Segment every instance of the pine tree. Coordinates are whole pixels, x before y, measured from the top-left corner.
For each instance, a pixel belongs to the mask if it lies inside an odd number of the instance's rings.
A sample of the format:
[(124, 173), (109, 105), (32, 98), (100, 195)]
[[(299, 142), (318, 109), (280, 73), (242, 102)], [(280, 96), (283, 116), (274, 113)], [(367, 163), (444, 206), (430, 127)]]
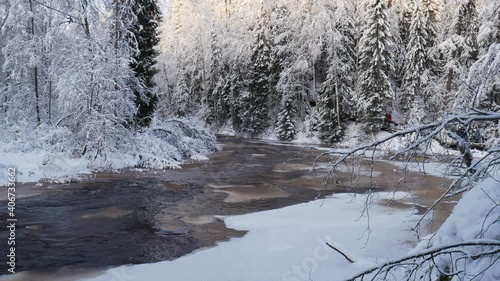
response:
[(282, 102), (281, 109), (280, 113), (278, 115), (276, 124), (277, 128), (277, 137), (281, 140), (286, 141), (290, 141), (294, 139), (297, 133), (295, 120), (297, 112), (295, 105), (296, 102), (291, 94), (287, 96), (285, 96)]
[(408, 44), (410, 36), (410, 31), (414, 8), (415, 4), (415, 0), (409, 0), (407, 4), (402, 8), (403, 12), (401, 17), (399, 27), (400, 25), (400, 34), (402, 42), (405, 46)]
[[(418, 97), (422, 100), (422, 86), (425, 81), (423, 77), (426, 65), (426, 40), (427, 36), (425, 23), (425, 19), (422, 14), (419, 5), (415, 5), (410, 28), (409, 36), (409, 41), (407, 46), (408, 56), (405, 67), (405, 75), (403, 81), (403, 90), (401, 100), (401, 108), (407, 115), (410, 109), (415, 108), (414, 103), (415, 99)], [(419, 122), (423, 120), (409, 120), (409, 123)], [(417, 116), (414, 113), (413, 116)]]
[(441, 6), (437, 4), (437, 0), (422, 0), (421, 4), (422, 12), (424, 17), (427, 37), (425, 39), (426, 57), (427, 55), (426, 64), (426, 74), (428, 78), (428, 85), (423, 88), (423, 100), (425, 108), (430, 117), (438, 117), (433, 114), (436, 104), (439, 108), (437, 101), (443, 92), (437, 84), (441, 79), (441, 72), (443, 67), (442, 60), (438, 51), (438, 25), (440, 21)]
[(444, 41), (437, 46), (440, 55), (443, 59), (445, 63), (440, 74), (441, 87), (444, 88), (438, 98), (436, 111), (437, 113), (442, 106), (449, 106), (451, 103), (451, 110), (458, 110), (464, 106), (459, 96), (459, 88), (466, 80), (470, 66), (478, 59), (479, 50), (477, 42), (478, 24), (478, 15), (475, 0), (464, 0), (457, 3), (453, 16), (445, 29), (447, 37)]
[(212, 29), (210, 47), (210, 69), (209, 76), (206, 82), (207, 84), (206, 96), (204, 102), (208, 105), (209, 111), (209, 117), (207, 118), (209, 123), (214, 123), (220, 126), (225, 122), (230, 110), (231, 94), (231, 81), (227, 78), (228, 69), (222, 61), (222, 51), (219, 43), (218, 36), (214, 28)]
[(500, 1), (487, 1), (484, 5), (480, 17), (481, 24), (480, 29), (478, 36), (478, 43), (480, 46), (480, 53), (484, 55), (484, 54), (488, 52), (491, 45), (495, 43), (500, 43)]
[(369, 6), (367, 22), (363, 36), (360, 43), (360, 54), (359, 79), (358, 81), (360, 93), (360, 109), (362, 118), (367, 124), (366, 130), (371, 131), (378, 131), (383, 125), (386, 112), (391, 111), (393, 95), (392, 77), (394, 70), (391, 49), (393, 46), (393, 39), (390, 31), (387, 13), (387, 6), (384, 0), (374, 0)]
[(154, 112), (158, 99), (157, 95), (154, 91), (155, 84), (154, 77), (158, 71), (156, 68), (156, 58), (159, 52), (155, 49), (159, 41), (159, 37), (157, 28), (159, 24), (161, 13), (159, 8), (155, 0), (134, 0), (132, 8), (136, 18), (136, 20), (129, 31), (135, 36), (131, 43), (137, 50), (130, 67), (134, 70), (136, 77), (140, 79), (140, 85), (136, 85), (134, 89), (135, 101), (137, 108), (137, 112), (135, 118), (138, 125), (143, 126), (147, 126), (151, 121), (151, 117)]
[(178, 81), (176, 88), (176, 90), (173, 97), (176, 102), (176, 106), (175, 113), (177, 116), (182, 117), (187, 116), (192, 108), (191, 105), (192, 105), (191, 101), (190, 92), (187, 84), (185, 72), (181, 72)]
[(242, 78), (243, 76), (236, 65), (233, 66), (228, 74), (228, 78), (230, 82), (230, 103), (229, 101), (230, 111), (229, 109), (230, 118), (233, 130), (237, 132), (243, 132), (243, 122), (242, 118), (244, 110), (244, 97), (243, 93), (245, 92), (244, 85)]
[(217, 105), (219, 109), (218, 114), (219, 125), (222, 125), (230, 115), (230, 111), (231, 107), (233, 86), (232, 81), (228, 76), (227, 73), (229, 72), (228, 67), (223, 68), (225, 69), (223, 76), (221, 80), (222, 89), (219, 100)]
[(332, 33), (333, 37), (333, 41), (328, 47), (328, 68), (326, 72), (326, 79), (322, 84), (319, 92), (320, 96), (315, 119), (316, 123), (313, 129), (318, 131), (319, 138), (325, 143), (330, 144), (340, 140), (344, 133), (344, 129), (347, 117), (355, 115), (355, 109), (352, 105), (354, 99), (354, 88), (356, 65), (356, 56), (355, 49), (356, 45), (355, 24), (353, 16), (353, 7), (348, 4), (339, 6), (335, 15), (335, 29)]
[(271, 54), (271, 66), (270, 70), (271, 74), (270, 81), (270, 88), (271, 90), (269, 102), (270, 110), (273, 115), (277, 113), (275, 109), (279, 110), (280, 104), (283, 94), (279, 91), (277, 86), (280, 80), (280, 76), (284, 69), (287, 54), (283, 51), (290, 42), (290, 31), (286, 21), (290, 16), (290, 12), (287, 6), (283, 5), (278, 5), (273, 7), (271, 15), (270, 30), (270, 37), (274, 40), (270, 40)]
[(356, 33), (356, 21), (354, 18), (354, 12), (355, 8), (350, 3), (346, 3), (337, 10), (337, 18), (335, 39), (332, 45), (333, 49), (329, 53), (330, 57), (329, 66), (327, 73), (326, 81), (333, 79), (336, 85), (336, 94), (340, 97), (341, 107), (340, 115), (350, 117), (356, 116), (355, 97), (355, 88), (357, 65), (357, 58), (356, 49), (359, 38)]
[(344, 124), (342, 123), (341, 116), (343, 109), (343, 96), (339, 93), (335, 75), (332, 66), (328, 72), (327, 80), (322, 85), (320, 92), (320, 98), (318, 106), (317, 121), (315, 128), (319, 133), (319, 138), (324, 142), (328, 144), (332, 144), (337, 141), (343, 136), (344, 130)]
[(256, 35), (252, 52), (251, 61), (248, 78), (248, 87), (249, 95), (247, 99), (248, 106), (246, 110), (243, 114), (244, 127), (247, 132), (255, 136), (263, 132), (263, 131), (268, 125), (268, 104), (270, 89), (270, 83), (269, 78), (271, 74), (271, 52), (267, 32), (266, 15), (263, 8), (261, 8), (261, 13), (260, 20), (256, 29)]
[(436, 28), (439, 21), (439, 17), (438, 16), (440, 12), (440, 8), (436, 1), (437, 0), (422, 0), (422, 6), (424, 17), (426, 20), (426, 32), (427, 36), (426, 43), (427, 43), (426, 47), (431, 48), (435, 46), (438, 38), (438, 34)]
[(458, 14), (458, 18), (455, 27), (457, 34), (465, 38), (465, 46), (463, 46), (463, 54), (457, 54), (464, 65), (468, 68), (478, 59), (478, 49), (477, 37), (479, 28), (478, 15), (476, 0), (468, 0), (460, 6)]

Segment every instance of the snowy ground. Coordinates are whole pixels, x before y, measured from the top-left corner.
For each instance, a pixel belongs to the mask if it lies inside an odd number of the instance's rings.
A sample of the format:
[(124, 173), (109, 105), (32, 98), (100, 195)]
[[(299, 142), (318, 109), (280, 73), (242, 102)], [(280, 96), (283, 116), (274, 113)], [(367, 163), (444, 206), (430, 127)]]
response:
[[(416, 241), (414, 234), (409, 230), (418, 216), (414, 214), (412, 209), (395, 209), (376, 204), (369, 210), (369, 223), (366, 216), (361, 216), (365, 199), (364, 195), (359, 195), (354, 199), (353, 194), (340, 194), (332, 197), (275, 210), (224, 218), (228, 227), (250, 231), (243, 237), (220, 243), (216, 247), (202, 250), (176, 260), (149, 264), (119, 267), (108, 270), (101, 276), (79, 280), (86, 281), (136, 281), (141, 280), (156, 281), (180, 280), (191, 281), (201, 280), (208, 281), (246, 281), (307, 280), (344, 280), (358, 272), (389, 259), (401, 256), (407, 253)], [(356, 262), (352, 264), (327, 246), (326, 242), (333, 244), (349, 254)], [(374, 195), (376, 203), (388, 197), (393, 198), (394, 194), (378, 193)], [(371, 232), (369, 239), (366, 232), (369, 225)], [(402, 199), (405, 194), (395, 194)]]
[(154, 121), (150, 128), (135, 132), (121, 138), (127, 141), (107, 144), (103, 149), (104, 153), (91, 151), (82, 156), (83, 145), (76, 140), (72, 132), (64, 128), (47, 126), (32, 130), (21, 127), (10, 128), (10, 131), (0, 143), (0, 186), (7, 184), (7, 170), (12, 167), (16, 169), (16, 182), (20, 183), (27, 182), (47, 181), (54, 182), (67, 182), (77, 180), (91, 173), (105, 171), (118, 171), (122, 169), (139, 167), (149, 169), (157, 169), (178, 168), (187, 160), (192, 159), (197, 160), (202, 159), (219, 148), (215, 137), (198, 123), (182, 119), (172, 119), (164, 122)]

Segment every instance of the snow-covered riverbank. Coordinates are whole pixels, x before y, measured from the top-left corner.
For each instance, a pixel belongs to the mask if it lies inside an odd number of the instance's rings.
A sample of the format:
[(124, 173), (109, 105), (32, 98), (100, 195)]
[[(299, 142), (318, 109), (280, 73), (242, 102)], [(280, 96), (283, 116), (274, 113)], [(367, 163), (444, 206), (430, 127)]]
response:
[[(368, 213), (363, 213), (366, 198), (364, 195), (338, 194), (328, 198), (279, 209), (239, 216), (225, 217), (226, 226), (250, 232), (242, 238), (235, 238), (209, 249), (201, 250), (173, 261), (114, 268), (97, 277), (82, 279), (86, 281), (165, 280), (190, 280), (219, 281), (240, 280), (244, 281), (301, 280), (343, 280), (362, 270), (380, 263), (388, 259), (399, 257), (407, 253), (417, 241), (415, 235), (410, 229), (419, 217), (412, 208), (396, 209), (379, 204), (389, 197), (404, 200), (405, 193), (375, 193), (373, 199), (373, 206)], [(351, 263), (327, 246), (326, 241), (336, 246), (349, 254), (356, 262)]]
[[(133, 133), (113, 144), (107, 144), (97, 148), (80, 142), (75, 138), (73, 133), (64, 128), (46, 126), (30, 131), (20, 126), (10, 128), (9, 137), (0, 142), (0, 186), (7, 183), (7, 167), (15, 167), (17, 171), (16, 182), (36, 182), (40, 180), (55, 182), (66, 182), (80, 179), (84, 175), (104, 171), (116, 171), (122, 169), (141, 167), (154, 169), (177, 168), (186, 161), (190, 159), (204, 159), (212, 152), (218, 149), (215, 136), (202, 127), (198, 122), (181, 119), (172, 119), (165, 122), (156, 122), (149, 128)], [(119, 135), (114, 137), (120, 139)]]
[[(225, 281), (235, 280), (252, 281), (346, 280), (367, 269), (382, 265), (388, 260), (396, 259), (407, 255), (417, 240), (411, 229), (421, 216), (416, 214), (412, 208), (403, 208), (393, 209), (383, 204), (389, 198), (398, 201), (406, 201), (406, 193), (374, 193), (371, 201), (366, 195), (340, 194), (327, 198), (280, 209), (239, 216), (228, 217), (224, 218), (227, 226), (237, 229), (250, 231), (244, 237), (220, 243), (216, 247), (199, 251), (176, 260), (149, 264), (113, 268), (96, 277), (80, 279), (82, 281), (123, 281), (127, 280), (172, 281), (184, 280)], [(498, 201), (500, 197), (498, 180), (488, 179), (469, 192), (457, 206), (439, 231), (428, 240), (424, 240), (410, 254), (416, 255), (472, 239), (479, 242), (497, 243), (496, 237), (500, 230)], [(495, 265), (499, 261), (488, 257), (491, 253), (479, 246), (473, 246), (452, 255), (464, 255), (460, 258), (466, 265), (466, 272), (483, 275), (483, 280), (497, 280), (500, 273)], [(327, 246), (327, 242), (344, 251), (355, 263), (350, 262)], [(426, 265), (423, 261), (423, 274), (430, 265), (432, 276), (438, 276), (440, 272), (433, 264)], [(448, 263), (447, 256), (438, 256), (437, 261), (441, 268)], [(397, 268), (391, 274), (397, 281), (399, 275), (405, 273)], [(487, 255), (478, 259), (473, 257), (482, 251)], [(470, 205), (481, 206), (474, 212), (470, 212)], [(364, 208), (367, 202), (372, 206), (368, 211)], [(412, 273), (420, 277), (418, 269)], [(380, 275), (377, 280), (387, 280)]]

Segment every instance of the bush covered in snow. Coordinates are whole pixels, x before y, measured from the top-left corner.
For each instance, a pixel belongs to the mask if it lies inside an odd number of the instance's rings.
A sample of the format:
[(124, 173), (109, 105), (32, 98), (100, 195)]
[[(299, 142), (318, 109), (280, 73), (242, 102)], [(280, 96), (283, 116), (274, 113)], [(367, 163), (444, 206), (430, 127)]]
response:
[(213, 135), (198, 124), (191, 121), (179, 119), (172, 119), (165, 121), (154, 120), (150, 127), (137, 130), (124, 130), (119, 133), (104, 135), (101, 141), (93, 142), (85, 141), (66, 127), (43, 125), (34, 129), (28, 124), (12, 124), (3, 128), (3, 141), (0, 145), (0, 182), (7, 183), (6, 167), (16, 166), (18, 170), (18, 181), (22, 182), (42, 179), (60, 181), (67, 181), (77, 179), (83, 174), (91, 172), (113, 170), (136, 167), (156, 169), (177, 168), (187, 159), (200, 159), (219, 148)]

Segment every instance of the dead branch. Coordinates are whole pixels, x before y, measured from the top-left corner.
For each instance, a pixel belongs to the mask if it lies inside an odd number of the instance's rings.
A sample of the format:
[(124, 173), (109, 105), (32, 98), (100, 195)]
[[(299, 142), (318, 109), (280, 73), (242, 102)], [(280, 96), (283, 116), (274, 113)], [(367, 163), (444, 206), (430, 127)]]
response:
[(356, 262), (350, 258), (343, 252), (337, 248), (327, 242), (326, 241), (326, 245), (340, 254), (348, 261), (351, 263), (352, 263)]

